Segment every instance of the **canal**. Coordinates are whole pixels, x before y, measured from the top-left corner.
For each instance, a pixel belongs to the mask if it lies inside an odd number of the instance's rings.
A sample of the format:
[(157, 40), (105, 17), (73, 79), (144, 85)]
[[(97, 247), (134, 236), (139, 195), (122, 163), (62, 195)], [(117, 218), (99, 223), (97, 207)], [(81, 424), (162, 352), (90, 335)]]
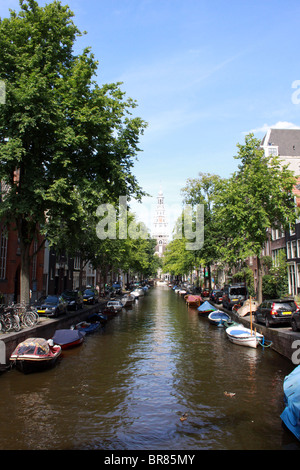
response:
[(298, 444), (281, 423), (280, 414), (283, 409), (283, 378), (295, 368), (291, 362), (268, 348), (250, 349), (238, 346), (229, 342), (223, 329), (210, 325), (206, 318), (199, 317), (196, 310), (187, 308), (184, 300), (167, 287), (154, 287), (130, 309), (119, 314), (100, 331), (88, 337), (83, 345), (76, 349), (66, 351), (60, 363), (52, 370), (38, 374), (24, 375), (14, 369), (0, 376), (0, 449), (13, 450), (49, 449), (86, 450), (205, 450), (300, 449)]

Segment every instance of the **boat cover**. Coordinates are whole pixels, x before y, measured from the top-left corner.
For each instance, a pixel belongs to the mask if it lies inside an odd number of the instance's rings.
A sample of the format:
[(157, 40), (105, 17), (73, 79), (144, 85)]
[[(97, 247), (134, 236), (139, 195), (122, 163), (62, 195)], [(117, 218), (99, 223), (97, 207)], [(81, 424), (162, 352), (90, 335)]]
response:
[(67, 329), (59, 329), (61, 330), (56, 330), (56, 331), (52, 339), (53, 339), (54, 343), (58, 344), (62, 346), (76, 341), (81, 338), (85, 336), (85, 333), (81, 331), (77, 330)]
[(220, 319), (229, 320), (230, 318), (230, 316), (226, 313), (222, 311), (218, 310), (217, 310), (210, 313), (209, 317), (213, 319)]
[(43, 338), (29, 338), (24, 341), (20, 343), (19, 344), (13, 353), (13, 355), (16, 355), (21, 356), (30, 354), (30, 355), (34, 354), (43, 356), (49, 354), (50, 349), (47, 340)]
[[(237, 314), (242, 317), (250, 313), (250, 299), (244, 301), (243, 305), (237, 310)], [(251, 299), (251, 311), (254, 312), (257, 310), (259, 303)]]
[(284, 395), (284, 402), (286, 406), (284, 410), (281, 415), (281, 419), (289, 430), (300, 440), (300, 366), (297, 366), (289, 375), (285, 377), (283, 385)]
[(201, 312), (216, 311), (217, 309), (207, 301), (205, 301), (202, 305), (197, 308), (198, 311)]

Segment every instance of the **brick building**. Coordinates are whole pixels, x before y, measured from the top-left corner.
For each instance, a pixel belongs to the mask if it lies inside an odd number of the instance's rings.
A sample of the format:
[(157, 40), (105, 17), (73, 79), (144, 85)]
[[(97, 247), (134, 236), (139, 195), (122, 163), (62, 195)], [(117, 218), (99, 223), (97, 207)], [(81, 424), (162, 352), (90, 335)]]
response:
[[(21, 260), (20, 251), (20, 247), (17, 230), (12, 226), (8, 229), (2, 224), (0, 224), (0, 295), (5, 303), (13, 302), (18, 302), (20, 299), (20, 264)], [(41, 236), (38, 236), (36, 241), (33, 242), (31, 249), (32, 260), (30, 274), (30, 286), (32, 299), (36, 299), (43, 291), (44, 252), (43, 248), (34, 254), (38, 247), (42, 243), (43, 239)]]

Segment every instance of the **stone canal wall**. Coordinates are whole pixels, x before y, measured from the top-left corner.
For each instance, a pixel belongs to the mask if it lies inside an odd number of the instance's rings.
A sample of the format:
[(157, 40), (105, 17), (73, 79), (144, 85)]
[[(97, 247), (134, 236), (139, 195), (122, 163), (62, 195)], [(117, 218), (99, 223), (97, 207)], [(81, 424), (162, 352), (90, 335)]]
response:
[(68, 313), (56, 318), (40, 317), (38, 324), (31, 328), (23, 328), (18, 332), (11, 332), (3, 334), (0, 334), (0, 340), (5, 344), (6, 364), (1, 364), (0, 368), (4, 369), (9, 363), (9, 359), (12, 353), (19, 343), (30, 337), (39, 337), (49, 339), (52, 337), (57, 329), (69, 328), (74, 324), (87, 319), (92, 314), (100, 311), (101, 307), (105, 305), (105, 302), (83, 307), (85, 308), (76, 312), (69, 311)]

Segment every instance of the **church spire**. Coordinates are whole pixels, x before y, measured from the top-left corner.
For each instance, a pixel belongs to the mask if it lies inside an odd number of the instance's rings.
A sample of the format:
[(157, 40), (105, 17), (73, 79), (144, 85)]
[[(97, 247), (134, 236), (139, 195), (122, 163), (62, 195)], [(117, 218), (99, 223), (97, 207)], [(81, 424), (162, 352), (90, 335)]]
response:
[(164, 196), (161, 188), (157, 197), (157, 203), (155, 212), (154, 217), (153, 238), (155, 238), (157, 242), (155, 254), (156, 254), (160, 257), (162, 257), (168, 242), (168, 225), (164, 203)]

